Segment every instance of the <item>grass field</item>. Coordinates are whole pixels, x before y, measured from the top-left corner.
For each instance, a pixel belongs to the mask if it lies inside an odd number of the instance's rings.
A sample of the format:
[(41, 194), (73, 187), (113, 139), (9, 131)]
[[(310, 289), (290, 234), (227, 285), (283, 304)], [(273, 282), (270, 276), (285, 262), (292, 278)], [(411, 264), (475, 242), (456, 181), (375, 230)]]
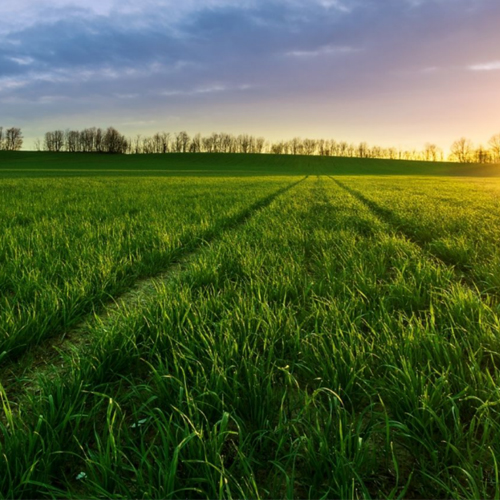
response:
[(500, 167), (297, 157), (220, 155), (119, 157), (23, 153), (0, 155), (0, 402), (0, 497), (18, 498), (500, 498), (500, 270)]
[(0, 178), (29, 177), (93, 176), (98, 172), (100, 176), (170, 176), (174, 175), (191, 176), (259, 175), (263, 176), (282, 175), (382, 175), (496, 177), (500, 176), (500, 165), (488, 164), (483, 165), (450, 163), (348, 158), (334, 158), (315, 156), (292, 156), (253, 154), (181, 154), (139, 155), (105, 155), (34, 152), (12, 152), (0, 151)]

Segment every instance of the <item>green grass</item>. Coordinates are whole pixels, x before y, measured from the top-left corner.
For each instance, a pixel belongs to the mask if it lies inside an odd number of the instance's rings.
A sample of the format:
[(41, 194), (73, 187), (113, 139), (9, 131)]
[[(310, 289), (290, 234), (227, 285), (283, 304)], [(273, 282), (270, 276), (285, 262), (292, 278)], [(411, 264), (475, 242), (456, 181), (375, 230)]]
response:
[(444, 162), (430, 162), (309, 156), (290, 156), (259, 154), (181, 154), (174, 153), (161, 155), (107, 155), (71, 153), (21, 152), (0, 152), (0, 178), (16, 176), (28, 177), (93, 176), (98, 170), (100, 175), (113, 176), (135, 176), (139, 175), (162, 176), (181, 175), (185, 176), (266, 175), (391, 175), (444, 176), (468, 176), (491, 177), (500, 175), (500, 166), (491, 164), (481, 165), (467, 165)]
[[(12, 498), (500, 498), (497, 458), (500, 454), (500, 336), (498, 274), (499, 181), (489, 179), (308, 175), (307, 159), (299, 176), (284, 175), (288, 158), (276, 158), (282, 175), (240, 175), (222, 156), (206, 158), (208, 172), (220, 157), (225, 175), (89, 176), (3, 179), (0, 188), (7, 203), (1, 208), (3, 257), (2, 308), (14, 312), (1, 317), (4, 332), (0, 395), (0, 496)], [(62, 331), (85, 319), (75, 338), (44, 368), (30, 349), (52, 343)], [(140, 278), (164, 273), (175, 261), (181, 264), (127, 296), (118, 297)], [(8, 323), (13, 313), (22, 311), (18, 323)], [(106, 305), (106, 297), (116, 297), (117, 306)]]
[(233, 179), (139, 179), (121, 178), (111, 180), (95, 177), (58, 180), (37, 179), (3, 180), (0, 189), (4, 203), (1, 216), (0, 266), (0, 351), (13, 356), (33, 344), (73, 326), (87, 313), (114, 295), (123, 291), (140, 278), (156, 274), (169, 266), (180, 256), (194, 249), (217, 233), (252, 205), (285, 185), (284, 180), (269, 178), (265, 184), (253, 178)]
[(346, 178), (340, 182), (363, 200), (383, 218), (398, 227), (400, 231), (419, 244), (430, 253), (453, 267), (474, 286), (486, 292), (500, 296), (499, 266), (500, 232), (499, 218), (500, 208), (500, 184), (496, 184), (497, 191), (486, 190), (480, 183), (464, 184), (464, 180), (454, 181), (447, 179), (414, 179), (410, 187), (404, 178), (387, 181), (383, 179), (360, 179)]

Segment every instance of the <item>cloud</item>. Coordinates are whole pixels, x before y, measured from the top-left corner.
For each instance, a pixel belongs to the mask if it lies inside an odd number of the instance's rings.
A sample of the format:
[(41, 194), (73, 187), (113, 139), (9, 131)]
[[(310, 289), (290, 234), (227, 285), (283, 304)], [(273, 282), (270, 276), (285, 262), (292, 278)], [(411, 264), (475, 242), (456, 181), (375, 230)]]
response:
[[(208, 120), (224, 120), (234, 113), (242, 125), (251, 119), (256, 123), (267, 123), (265, 116), (270, 113), (291, 127), (294, 110), (327, 110), (332, 126), (342, 117), (339, 108), (350, 106), (352, 111), (343, 116), (343, 123), (362, 118), (372, 105), (382, 115), (398, 97), (406, 102), (440, 89), (446, 97), (462, 84), (452, 80), (459, 68), (464, 80), (473, 77), (472, 71), (493, 71), (498, 65), (500, 3), (495, 0), (289, 0), (161, 0), (17, 0), (13, 2), (0, 2), (0, 96), (3, 117), (25, 119), (27, 124), (57, 120), (63, 128), (70, 117), (106, 115), (111, 123), (145, 126), (150, 122), (149, 112), (160, 125), (162, 116), (178, 116), (180, 123), (189, 116)], [(300, 126), (313, 127), (316, 120), (297, 120)], [(492, 61), (471, 66), (470, 61)], [(494, 79), (496, 72), (482, 78)]]
[(352, 8), (346, 6), (345, 3), (338, 0), (319, 0), (319, 4), (323, 7), (327, 9), (336, 9), (342, 12), (347, 13), (351, 12)]
[(468, 66), (468, 69), (472, 71), (491, 71), (500, 70), (500, 61), (492, 61), (490, 62), (472, 65)]
[(202, 87), (192, 89), (184, 90), (167, 90), (159, 92), (158, 96), (159, 95), (167, 97), (180, 96), (192, 96), (199, 95), (212, 94), (235, 91), (244, 91), (249, 90), (253, 88), (253, 86), (248, 84), (244, 84), (235, 86), (222, 84), (215, 84)]
[(17, 57), (10, 57), (9, 59), (14, 62), (21, 66), (29, 65), (33, 63), (34, 61), (35, 60), (31, 57), (23, 56), (19, 56)]
[(353, 47), (345, 46), (337, 46), (327, 45), (311, 50), (296, 50), (290, 51), (286, 53), (287, 56), (296, 57), (301, 57), (305, 58), (310, 57), (316, 57), (326, 55), (326, 56), (331, 55), (347, 54), (361, 51), (361, 49)]

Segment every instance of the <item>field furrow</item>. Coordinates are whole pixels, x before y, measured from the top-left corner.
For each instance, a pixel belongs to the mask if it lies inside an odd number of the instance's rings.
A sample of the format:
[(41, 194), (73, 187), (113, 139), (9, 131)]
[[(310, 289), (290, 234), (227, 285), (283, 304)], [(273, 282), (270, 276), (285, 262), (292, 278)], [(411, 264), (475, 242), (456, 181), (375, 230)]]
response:
[[(4, 363), (4, 367), (0, 372), (0, 385), (12, 395), (19, 392), (21, 397), (25, 390), (36, 390), (35, 382), (39, 376), (53, 365), (64, 366), (63, 359), (75, 349), (81, 349), (88, 343), (87, 332), (90, 324), (98, 318), (107, 317), (114, 314), (120, 314), (120, 310), (136, 306), (150, 296), (154, 296), (157, 286), (163, 282), (172, 280), (174, 276), (180, 273), (188, 261), (193, 259), (199, 251), (209, 245), (226, 231), (233, 230), (244, 223), (258, 211), (266, 207), (277, 197), (285, 193), (308, 177), (288, 184), (248, 207), (219, 223), (217, 232), (212, 229), (206, 230), (193, 245), (184, 248), (176, 254), (176, 260), (169, 267), (158, 275), (138, 281), (128, 292), (113, 297), (109, 302), (102, 307), (97, 316), (95, 313), (83, 318), (81, 323), (54, 339), (51, 337), (31, 347), (22, 359), (16, 358), (15, 363)], [(10, 396), (11, 404), (17, 399)]]
[(4, 181), (1, 188), (8, 202), (2, 208), (0, 223), (3, 230), (0, 246), (0, 336), (0, 360), (16, 357), (46, 338), (61, 334), (77, 325), (88, 314), (113, 297), (131, 288), (138, 279), (160, 273), (185, 254), (191, 252), (226, 228), (242, 222), (263, 204), (268, 203), (291, 183), (289, 179), (271, 180), (263, 184), (253, 180), (234, 183), (230, 180), (209, 181), (187, 184), (181, 180), (132, 182), (125, 180), (108, 185), (105, 181), (81, 179), (57, 183)]
[(289, 190), (282, 189), (230, 231), (224, 231), (200, 252), (194, 253), (171, 278), (157, 283), (137, 301), (117, 307), (112, 315), (98, 317), (88, 326), (89, 343), (64, 356), (64, 368), (41, 373), (36, 393), (29, 392), (14, 412), (7, 392), (3, 391), (4, 417), (0, 426), (0, 492), (8, 497), (76, 497), (318, 498), (493, 497), (496, 493), (496, 456), (500, 455), (499, 373), (500, 349), (498, 315), (476, 291), (462, 284), (451, 267), (442, 264), (374, 213), (368, 205), (325, 177), (309, 178)]
[(464, 180), (434, 179), (416, 179), (410, 184), (401, 179), (395, 180), (343, 178), (335, 180), (370, 207), (373, 211), (431, 254), (453, 267), (470, 283), (486, 295), (495, 295), (497, 301), (500, 291), (500, 200), (492, 188), (483, 188), (482, 183)]

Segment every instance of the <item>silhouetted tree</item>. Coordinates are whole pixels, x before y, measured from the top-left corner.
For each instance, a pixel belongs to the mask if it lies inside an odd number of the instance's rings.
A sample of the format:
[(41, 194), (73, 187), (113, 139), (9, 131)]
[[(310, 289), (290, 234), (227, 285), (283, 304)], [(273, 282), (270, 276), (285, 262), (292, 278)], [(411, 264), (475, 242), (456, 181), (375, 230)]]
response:
[(192, 138), (190, 146), (190, 152), (194, 153), (198, 153), (201, 152), (202, 144), (201, 134), (198, 133)]
[(493, 162), (500, 162), (500, 134), (495, 134), (497, 135), (492, 136), (488, 143), (490, 148), (490, 156)]
[(16, 127), (11, 127), (5, 131), (3, 138), (3, 149), (10, 151), (19, 151), (22, 147), (23, 141), (23, 137), (21, 129)]
[(102, 151), (106, 153), (113, 154), (124, 153), (127, 148), (127, 142), (126, 138), (122, 135), (113, 127), (109, 127), (106, 131), (103, 136), (102, 145)]
[[(345, 141), (314, 139), (296, 137), (288, 141), (267, 142), (264, 137), (257, 137), (247, 134), (234, 135), (223, 132), (202, 136), (198, 133), (192, 138), (184, 131), (171, 135), (162, 131), (150, 136), (137, 135), (135, 139), (127, 139), (111, 126), (106, 131), (95, 127), (77, 131), (71, 130), (46, 132), (42, 148), (49, 151), (125, 153), (132, 154), (149, 153), (162, 154), (170, 152), (185, 153), (261, 153), (332, 156), (412, 160), (443, 161), (443, 152), (436, 144), (426, 143), (423, 150), (405, 150), (374, 145), (370, 147), (365, 141), (356, 145)], [(451, 148), (450, 160), (461, 162), (471, 162), (484, 163), (492, 161), (500, 161), (500, 133), (490, 138), (489, 149), (479, 146), (475, 150), (470, 140), (462, 138), (454, 142)], [(15, 143), (19, 149), (22, 139), (13, 142), (12, 132), (21, 131), (13, 128), (5, 132), (0, 126), (0, 149), (12, 148)]]
[(442, 153), (440, 149), (434, 144), (428, 143), (426, 143), (424, 147), (424, 156), (426, 161), (437, 161), (439, 157)]
[(44, 140), (44, 150), (52, 152), (59, 152), (63, 149), (65, 141), (65, 133), (61, 130), (55, 130), (57, 131), (46, 132)]
[(472, 162), (473, 156), (473, 148), (472, 144), (470, 140), (463, 137), (453, 143), (450, 149), (451, 153), (449, 158), (461, 163), (468, 163)]
[(368, 156), (368, 152), (369, 150), (368, 146), (366, 142), (362, 142), (358, 145), (357, 152), (357, 156), (361, 158), (364, 158)]
[(302, 154), (309, 155), (314, 155), (316, 151), (317, 147), (317, 145), (316, 140), (312, 139), (306, 139), (303, 141), (302, 148)]
[(65, 141), (66, 145), (65, 147), (66, 151), (71, 152), (78, 152), (82, 151), (82, 141), (80, 140), (81, 134), (77, 131), (67, 131), (65, 135)]
[(486, 149), (481, 145), (475, 149), (473, 153), (473, 161), (476, 163), (488, 163), (491, 159), (489, 151)]

